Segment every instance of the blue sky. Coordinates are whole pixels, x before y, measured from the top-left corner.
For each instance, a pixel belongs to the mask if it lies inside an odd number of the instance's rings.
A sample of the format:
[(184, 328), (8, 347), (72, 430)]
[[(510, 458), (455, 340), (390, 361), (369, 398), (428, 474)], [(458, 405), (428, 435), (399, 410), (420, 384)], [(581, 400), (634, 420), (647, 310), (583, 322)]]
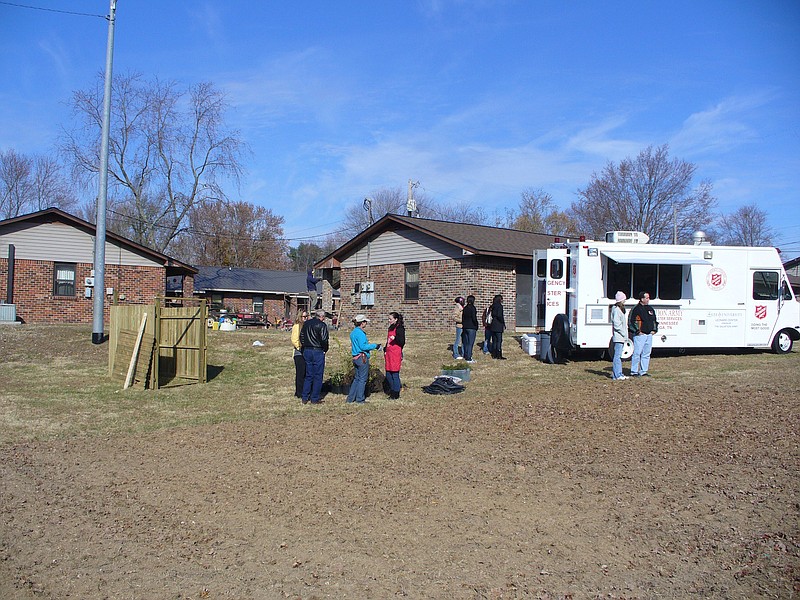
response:
[[(118, 0), (114, 65), (115, 73), (135, 71), (188, 84), (209, 80), (226, 93), (231, 109), (227, 117), (251, 148), (241, 192), (230, 190), (234, 198), (264, 205), (286, 218), (285, 232), (293, 244), (337, 229), (344, 209), (380, 188), (405, 187), (411, 177), (427, 195), (444, 202), (480, 203), (490, 212), (516, 206), (524, 188), (542, 188), (564, 209), (607, 162), (634, 156), (648, 145), (670, 144), (670, 155), (697, 164), (697, 179), (710, 179), (723, 213), (754, 202), (767, 211), (785, 258), (800, 255), (800, 3), (796, 0), (537, 2), (531, 0), (237, 1)], [(15, 0), (0, 4), (0, 146), (26, 153), (49, 153), (62, 127), (70, 126), (69, 98), (72, 91), (88, 87), (105, 63), (107, 22), (102, 18), (23, 8), (10, 3), (105, 16), (109, 0)]]

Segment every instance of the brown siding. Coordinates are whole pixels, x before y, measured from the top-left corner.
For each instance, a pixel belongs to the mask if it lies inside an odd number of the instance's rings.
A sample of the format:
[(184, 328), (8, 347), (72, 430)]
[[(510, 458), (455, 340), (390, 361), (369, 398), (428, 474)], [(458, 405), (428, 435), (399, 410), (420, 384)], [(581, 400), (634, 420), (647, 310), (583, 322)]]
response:
[(516, 277), (514, 271), (516, 265), (513, 260), (491, 259), (479, 257), (466, 257), (456, 260), (452, 259), (421, 262), (419, 300), (412, 302), (404, 301), (404, 264), (398, 264), (375, 266), (370, 268), (370, 278), (375, 284), (375, 306), (361, 308), (359, 296), (355, 297), (355, 303), (350, 301), (355, 282), (366, 281), (366, 268), (341, 269), (342, 321), (346, 325), (358, 312), (366, 314), (379, 327), (387, 322), (388, 311), (402, 312), (408, 329), (429, 330), (443, 330), (451, 328), (450, 315), (455, 296), (473, 294), (476, 298), (476, 305), (479, 314), (488, 305), (495, 294), (503, 294), (504, 314), (508, 330), (513, 331), (516, 327), (515, 307), (516, 303)]
[[(93, 300), (84, 296), (84, 279), (90, 276), (93, 264), (76, 263), (76, 287), (74, 296), (62, 297), (53, 295), (53, 283), (54, 261), (48, 261), (16, 259), (15, 264), (14, 291), (13, 299), (18, 318), (29, 323), (92, 323), (93, 309)], [(105, 288), (114, 288), (119, 304), (152, 304), (157, 296), (163, 296), (165, 292), (165, 270), (161, 267), (106, 265), (105, 278)], [(0, 296), (5, 301), (8, 269), (7, 259), (0, 259)], [(106, 296), (105, 305), (105, 318), (107, 321), (110, 297)]]

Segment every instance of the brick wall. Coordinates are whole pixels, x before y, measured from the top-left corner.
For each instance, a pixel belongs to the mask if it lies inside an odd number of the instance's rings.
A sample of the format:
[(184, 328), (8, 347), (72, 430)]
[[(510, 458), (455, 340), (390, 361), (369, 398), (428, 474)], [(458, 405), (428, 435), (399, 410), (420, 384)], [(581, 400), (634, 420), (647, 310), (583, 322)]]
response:
[[(15, 259), (14, 295), (17, 317), (28, 323), (91, 323), (93, 316), (93, 299), (85, 297), (83, 284), (86, 277), (90, 277), (93, 265), (84, 263), (76, 263), (75, 296), (53, 296), (54, 278), (54, 263), (50, 261), (39, 261)], [(158, 267), (107, 265), (105, 272), (105, 287), (114, 289), (119, 304), (152, 304), (156, 296), (164, 296), (166, 279), (164, 268)], [(0, 296), (4, 301), (6, 297), (8, 259), (0, 259)], [(110, 297), (105, 298), (105, 320), (108, 320)]]
[(445, 330), (451, 328), (450, 316), (456, 295), (474, 295), (479, 316), (495, 294), (503, 294), (504, 314), (508, 330), (516, 329), (515, 307), (516, 303), (516, 278), (514, 272), (516, 264), (513, 260), (493, 259), (469, 256), (458, 260), (450, 259), (420, 263), (419, 301), (407, 301), (403, 300), (405, 265), (399, 264), (374, 266), (370, 268), (370, 280), (375, 282), (375, 306), (361, 308), (360, 295), (352, 296), (355, 282), (367, 281), (366, 267), (341, 270), (342, 320), (346, 324), (358, 313), (364, 313), (377, 324), (388, 323), (387, 316), (390, 311), (402, 312), (407, 327), (420, 330)]

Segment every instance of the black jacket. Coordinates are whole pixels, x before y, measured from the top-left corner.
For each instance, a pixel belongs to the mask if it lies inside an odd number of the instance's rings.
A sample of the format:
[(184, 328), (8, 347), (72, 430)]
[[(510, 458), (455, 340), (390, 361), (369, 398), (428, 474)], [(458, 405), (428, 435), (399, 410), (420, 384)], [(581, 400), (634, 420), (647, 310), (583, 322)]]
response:
[(492, 321), (489, 327), (490, 331), (495, 332), (503, 332), (506, 327), (504, 317), (503, 305), (498, 302), (494, 302), (490, 307), (492, 317)]
[(462, 329), (477, 330), (479, 326), (476, 307), (472, 304), (467, 303), (464, 308), (462, 315)]
[(645, 306), (640, 301), (631, 311), (629, 318), (629, 332), (631, 336), (642, 334), (649, 334), (658, 332), (658, 323), (654, 309), (649, 305)]
[(320, 349), (327, 353), (329, 346), (329, 336), (327, 324), (315, 317), (304, 323), (300, 333), (300, 342), (303, 349), (309, 348), (314, 349)]

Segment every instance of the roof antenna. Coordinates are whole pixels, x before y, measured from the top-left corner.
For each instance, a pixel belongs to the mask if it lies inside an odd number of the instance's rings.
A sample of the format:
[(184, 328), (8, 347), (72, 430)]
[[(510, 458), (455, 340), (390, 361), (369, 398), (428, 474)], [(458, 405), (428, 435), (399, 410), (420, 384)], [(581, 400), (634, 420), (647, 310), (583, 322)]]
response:
[(408, 189), (407, 212), (409, 217), (413, 217), (415, 213), (418, 215), (417, 207), (416, 202), (413, 196), (413, 189), (420, 186), (420, 181), (413, 182), (410, 178), (408, 184)]

